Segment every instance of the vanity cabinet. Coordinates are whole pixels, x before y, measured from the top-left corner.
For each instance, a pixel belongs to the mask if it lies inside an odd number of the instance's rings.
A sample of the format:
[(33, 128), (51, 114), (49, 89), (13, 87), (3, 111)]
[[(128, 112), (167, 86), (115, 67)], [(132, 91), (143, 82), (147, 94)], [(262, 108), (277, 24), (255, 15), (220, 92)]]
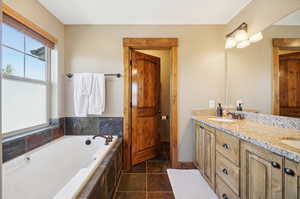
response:
[(295, 163), (295, 162), (289, 160), (285, 160), (284, 175), (284, 182), (285, 186), (284, 193), (285, 199), (299, 199), (300, 197), (300, 167), (299, 163)]
[(236, 137), (215, 129), (199, 122), (195, 122), (195, 154), (194, 161), (195, 165), (199, 170), (204, 178), (213, 188), (220, 199), (300, 199), (300, 164), (289, 160), (266, 149), (244, 141)]
[(195, 156), (194, 161), (197, 168), (199, 169), (203, 176), (213, 189), (215, 188), (215, 154), (216, 156), (215, 147), (215, 130), (205, 125), (199, 124), (200, 125), (196, 125), (196, 145), (197, 147), (195, 151)]
[(241, 193), (242, 199), (282, 199), (283, 193), (283, 171), (282, 169), (284, 165), (283, 162), (283, 157), (279, 156), (260, 147), (245, 142), (241, 142)]

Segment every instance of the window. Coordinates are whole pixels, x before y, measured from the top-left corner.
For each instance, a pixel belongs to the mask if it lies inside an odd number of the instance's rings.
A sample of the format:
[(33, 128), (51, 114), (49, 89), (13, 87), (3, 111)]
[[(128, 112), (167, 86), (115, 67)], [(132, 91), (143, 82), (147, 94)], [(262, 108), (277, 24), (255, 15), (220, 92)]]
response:
[(2, 64), (1, 71), (3, 79), (2, 80), (2, 97), (1, 101), (2, 105), (2, 132), (6, 135), (10, 135), (46, 126), (49, 124), (49, 96), (50, 50), (54, 45), (50, 45), (49, 41), (44, 38), (22, 24), (4, 14), (2, 26)]

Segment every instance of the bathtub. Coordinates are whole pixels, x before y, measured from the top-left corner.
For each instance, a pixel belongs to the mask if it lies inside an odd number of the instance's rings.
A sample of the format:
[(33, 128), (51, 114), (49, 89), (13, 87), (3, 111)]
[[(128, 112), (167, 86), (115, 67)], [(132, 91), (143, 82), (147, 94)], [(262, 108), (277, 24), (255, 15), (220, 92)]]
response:
[[(113, 141), (108, 145), (104, 145), (105, 139), (98, 137), (93, 140), (91, 136), (65, 136), (36, 149), (14, 159), (3, 164), (3, 199), (71, 199), (75, 198), (82, 189), (106, 155), (117, 141), (118, 137), (114, 137)], [(86, 145), (85, 142), (88, 139), (92, 141), (90, 145)]]

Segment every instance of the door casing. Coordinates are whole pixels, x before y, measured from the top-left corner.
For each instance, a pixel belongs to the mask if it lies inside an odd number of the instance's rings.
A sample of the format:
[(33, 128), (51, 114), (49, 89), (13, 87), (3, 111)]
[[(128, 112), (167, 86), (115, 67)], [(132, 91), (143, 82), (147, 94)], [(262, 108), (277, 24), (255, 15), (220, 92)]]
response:
[(132, 130), (131, 121), (131, 54), (132, 50), (170, 50), (171, 58), (170, 95), (170, 103), (171, 107), (170, 114), (170, 150), (171, 168), (177, 168), (181, 167), (178, 161), (177, 157), (178, 151), (177, 147), (178, 139), (178, 117), (177, 82), (177, 62), (178, 38), (123, 38), (123, 51), (124, 73), (124, 105), (123, 138), (123, 169), (128, 170), (131, 166), (131, 154), (132, 136), (131, 128)]

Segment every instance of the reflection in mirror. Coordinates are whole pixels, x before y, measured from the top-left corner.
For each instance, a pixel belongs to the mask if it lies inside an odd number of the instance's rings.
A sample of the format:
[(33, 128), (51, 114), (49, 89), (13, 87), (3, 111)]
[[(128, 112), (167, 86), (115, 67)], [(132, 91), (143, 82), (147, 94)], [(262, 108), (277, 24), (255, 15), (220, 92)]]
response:
[(245, 109), (255, 110), (260, 113), (273, 114), (295, 117), (300, 117), (300, 10), (299, 10), (273, 24), (262, 32), (264, 38), (260, 41), (242, 49), (235, 48), (227, 50), (227, 73), (226, 77), (227, 81), (226, 100), (226, 105), (234, 107), (241, 101)]

